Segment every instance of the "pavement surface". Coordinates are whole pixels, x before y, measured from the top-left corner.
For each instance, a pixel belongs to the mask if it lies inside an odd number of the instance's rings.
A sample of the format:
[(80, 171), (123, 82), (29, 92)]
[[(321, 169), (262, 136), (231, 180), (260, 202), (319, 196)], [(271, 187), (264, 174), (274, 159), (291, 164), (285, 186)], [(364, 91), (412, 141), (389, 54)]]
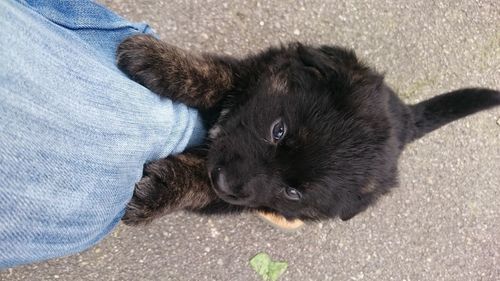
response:
[[(500, 280), (500, 107), (460, 120), (410, 145), (400, 160), (400, 186), (374, 206), (346, 223), (336, 220), (310, 224), (293, 233), (285, 233), (272, 228), (251, 214), (221, 217), (205, 217), (183, 212), (166, 216), (146, 227), (133, 228), (120, 225), (110, 236), (93, 248), (80, 254), (0, 272), (1, 280), (262, 280), (247, 263), (257, 253), (266, 252), (274, 259), (288, 262), (288, 268), (279, 280)], [(466, 86), (486, 86), (500, 89), (500, 6), (497, 1), (424, 1), (374, 1), (368, 4), (361, 1), (283, 1), (261, 0), (227, 1), (177, 0), (161, 1), (105, 0), (105, 4), (131, 20), (149, 22), (163, 39), (196, 52), (207, 51), (223, 52), (239, 56), (275, 44), (296, 40), (312, 43), (335, 44), (353, 47), (362, 58), (386, 74), (386, 80), (409, 102), (415, 102), (446, 91)]]

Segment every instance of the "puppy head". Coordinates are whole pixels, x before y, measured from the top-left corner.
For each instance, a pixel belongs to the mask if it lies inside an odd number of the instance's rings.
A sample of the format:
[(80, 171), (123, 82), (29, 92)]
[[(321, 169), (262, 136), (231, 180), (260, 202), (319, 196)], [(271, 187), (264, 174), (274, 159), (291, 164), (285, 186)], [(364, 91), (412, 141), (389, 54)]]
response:
[(382, 77), (360, 64), (352, 52), (339, 48), (327, 47), (315, 48), (293, 44), (278, 51), (258, 79), (240, 94), (249, 97), (231, 108), (211, 132), (213, 138), (209, 153), (208, 166), (214, 189), (220, 198), (232, 204), (274, 210), (287, 218), (318, 219), (339, 215), (346, 218), (357, 208), (371, 200), (381, 175), (380, 166), (385, 166), (384, 161), (388, 161), (386, 148), (390, 133), (390, 126), (387, 117), (387, 96), (382, 90)]

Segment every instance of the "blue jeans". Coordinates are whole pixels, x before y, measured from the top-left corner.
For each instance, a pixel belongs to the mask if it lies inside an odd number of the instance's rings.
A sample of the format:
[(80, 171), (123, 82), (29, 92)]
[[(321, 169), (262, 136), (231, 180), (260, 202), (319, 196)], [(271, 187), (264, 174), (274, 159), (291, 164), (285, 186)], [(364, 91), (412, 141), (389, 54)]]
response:
[(157, 96), (123, 75), (114, 65), (114, 54), (118, 43), (129, 35), (140, 32), (152, 33), (148, 25), (130, 23), (98, 4), (84, 1), (24, 1), (16, 2), (2, 0), (0, 4), (0, 45), (2, 49), (0, 57), (0, 268), (12, 266), (70, 254), (83, 250), (98, 242), (118, 224), (124, 212), (124, 208), (132, 195), (135, 182), (141, 178), (143, 164), (147, 161), (180, 152), (189, 145), (199, 143), (205, 135), (196, 110)]

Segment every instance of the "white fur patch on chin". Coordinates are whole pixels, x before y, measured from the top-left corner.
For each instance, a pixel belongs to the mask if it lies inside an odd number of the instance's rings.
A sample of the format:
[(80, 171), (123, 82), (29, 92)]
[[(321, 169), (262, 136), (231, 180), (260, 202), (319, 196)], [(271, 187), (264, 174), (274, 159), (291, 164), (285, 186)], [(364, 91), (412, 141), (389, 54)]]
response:
[(229, 109), (223, 109), (220, 114), (220, 118), (224, 118), (230, 111)]
[[(209, 130), (208, 135), (210, 139), (214, 139), (220, 134), (221, 130), (221, 126), (219, 125), (215, 125)], [(223, 120), (230, 111), (230, 109), (223, 109), (220, 114), (218, 120), (218, 122), (222, 122), (220, 121)]]
[(214, 139), (220, 134), (221, 130), (220, 126), (217, 125), (215, 126), (210, 129), (208, 134), (210, 139)]

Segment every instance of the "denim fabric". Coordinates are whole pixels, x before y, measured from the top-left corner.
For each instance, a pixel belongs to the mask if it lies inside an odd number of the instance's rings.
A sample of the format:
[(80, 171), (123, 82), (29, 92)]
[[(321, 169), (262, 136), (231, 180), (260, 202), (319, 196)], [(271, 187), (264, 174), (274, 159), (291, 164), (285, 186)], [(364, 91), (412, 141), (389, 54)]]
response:
[(117, 44), (127, 36), (139, 32), (151, 32), (147, 25), (130, 23), (98, 4), (84, 1), (27, 1), (15, 2), (2, 0), (0, 4), (0, 141), (0, 268), (12, 266), (70, 254), (86, 249), (100, 240), (117, 225), (133, 192), (134, 183), (141, 178), (143, 164), (147, 161), (182, 151), (187, 145), (200, 142), (205, 133), (195, 110), (159, 97), (126, 77), (114, 66), (114, 54)]

